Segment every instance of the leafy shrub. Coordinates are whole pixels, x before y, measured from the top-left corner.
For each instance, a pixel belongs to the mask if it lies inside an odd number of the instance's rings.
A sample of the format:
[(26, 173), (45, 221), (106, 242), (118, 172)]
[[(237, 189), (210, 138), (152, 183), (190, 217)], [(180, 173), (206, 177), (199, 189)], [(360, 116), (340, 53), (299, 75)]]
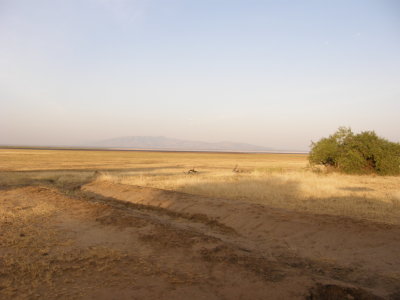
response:
[(327, 138), (323, 138), (317, 142), (311, 144), (311, 151), (309, 156), (309, 160), (312, 165), (320, 164), (337, 169), (346, 173), (358, 174), (375, 173), (382, 175), (396, 175), (400, 174), (400, 144), (391, 142), (383, 138), (377, 136), (375, 132), (371, 131), (365, 131), (355, 135), (350, 128), (340, 127), (335, 133)]

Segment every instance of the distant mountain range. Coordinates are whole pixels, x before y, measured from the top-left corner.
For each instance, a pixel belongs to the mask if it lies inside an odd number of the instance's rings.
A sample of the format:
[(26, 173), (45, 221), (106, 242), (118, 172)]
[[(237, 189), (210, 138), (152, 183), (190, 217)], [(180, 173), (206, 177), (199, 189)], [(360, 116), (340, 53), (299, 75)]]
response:
[(224, 142), (211, 143), (207, 142), (183, 140), (159, 136), (130, 136), (126, 137), (122, 137), (104, 140), (86, 145), (91, 147), (114, 148), (132, 149), (145, 150), (165, 150), (188, 151), (218, 151), (259, 152), (276, 151), (276, 149), (254, 145), (244, 143)]

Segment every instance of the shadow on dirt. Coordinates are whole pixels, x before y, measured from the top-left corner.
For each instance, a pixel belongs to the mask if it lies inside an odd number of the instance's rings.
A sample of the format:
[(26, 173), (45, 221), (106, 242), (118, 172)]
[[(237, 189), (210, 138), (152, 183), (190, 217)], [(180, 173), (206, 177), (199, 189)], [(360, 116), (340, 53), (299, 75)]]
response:
[(366, 191), (364, 192), (369, 191), (373, 191), (375, 190), (371, 188), (361, 187), (342, 187), (338, 189), (346, 191), (348, 191), (361, 192)]
[(359, 288), (344, 287), (339, 285), (329, 284), (324, 285), (319, 283), (314, 287), (310, 290), (310, 294), (305, 298), (308, 300), (343, 300), (347, 299), (364, 300), (380, 300), (384, 299)]

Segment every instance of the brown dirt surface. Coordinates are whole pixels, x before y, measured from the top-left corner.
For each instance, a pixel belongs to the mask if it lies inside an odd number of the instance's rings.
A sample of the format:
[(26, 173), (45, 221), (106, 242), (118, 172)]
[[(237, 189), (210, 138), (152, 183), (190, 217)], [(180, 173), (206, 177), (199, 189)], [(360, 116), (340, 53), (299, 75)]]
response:
[(255, 204), (203, 197), (168, 191), (102, 182), (94, 182), (68, 193), (51, 187), (37, 186), (17, 187), (0, 190), (0, 299), (375, 299), (396, 298), (400, 290), (400, 227), (360, 221), (339, 217), (305, 214), (270, 208)]

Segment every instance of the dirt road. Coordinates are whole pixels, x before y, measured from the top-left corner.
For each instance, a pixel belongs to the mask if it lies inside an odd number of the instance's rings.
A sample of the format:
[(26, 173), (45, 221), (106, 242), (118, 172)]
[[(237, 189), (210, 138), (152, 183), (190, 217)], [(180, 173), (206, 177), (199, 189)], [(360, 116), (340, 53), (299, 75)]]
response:
[(94, 182), (68, 193), (48, 187), (32, 186), (0, 190), (0, 299), (305, 299), (400, 299), (400, 227), (356, 221), (338, 217), (304, 214), (268, 208), (260, 205), (202, 197), (153, 189), (98, 182)]

